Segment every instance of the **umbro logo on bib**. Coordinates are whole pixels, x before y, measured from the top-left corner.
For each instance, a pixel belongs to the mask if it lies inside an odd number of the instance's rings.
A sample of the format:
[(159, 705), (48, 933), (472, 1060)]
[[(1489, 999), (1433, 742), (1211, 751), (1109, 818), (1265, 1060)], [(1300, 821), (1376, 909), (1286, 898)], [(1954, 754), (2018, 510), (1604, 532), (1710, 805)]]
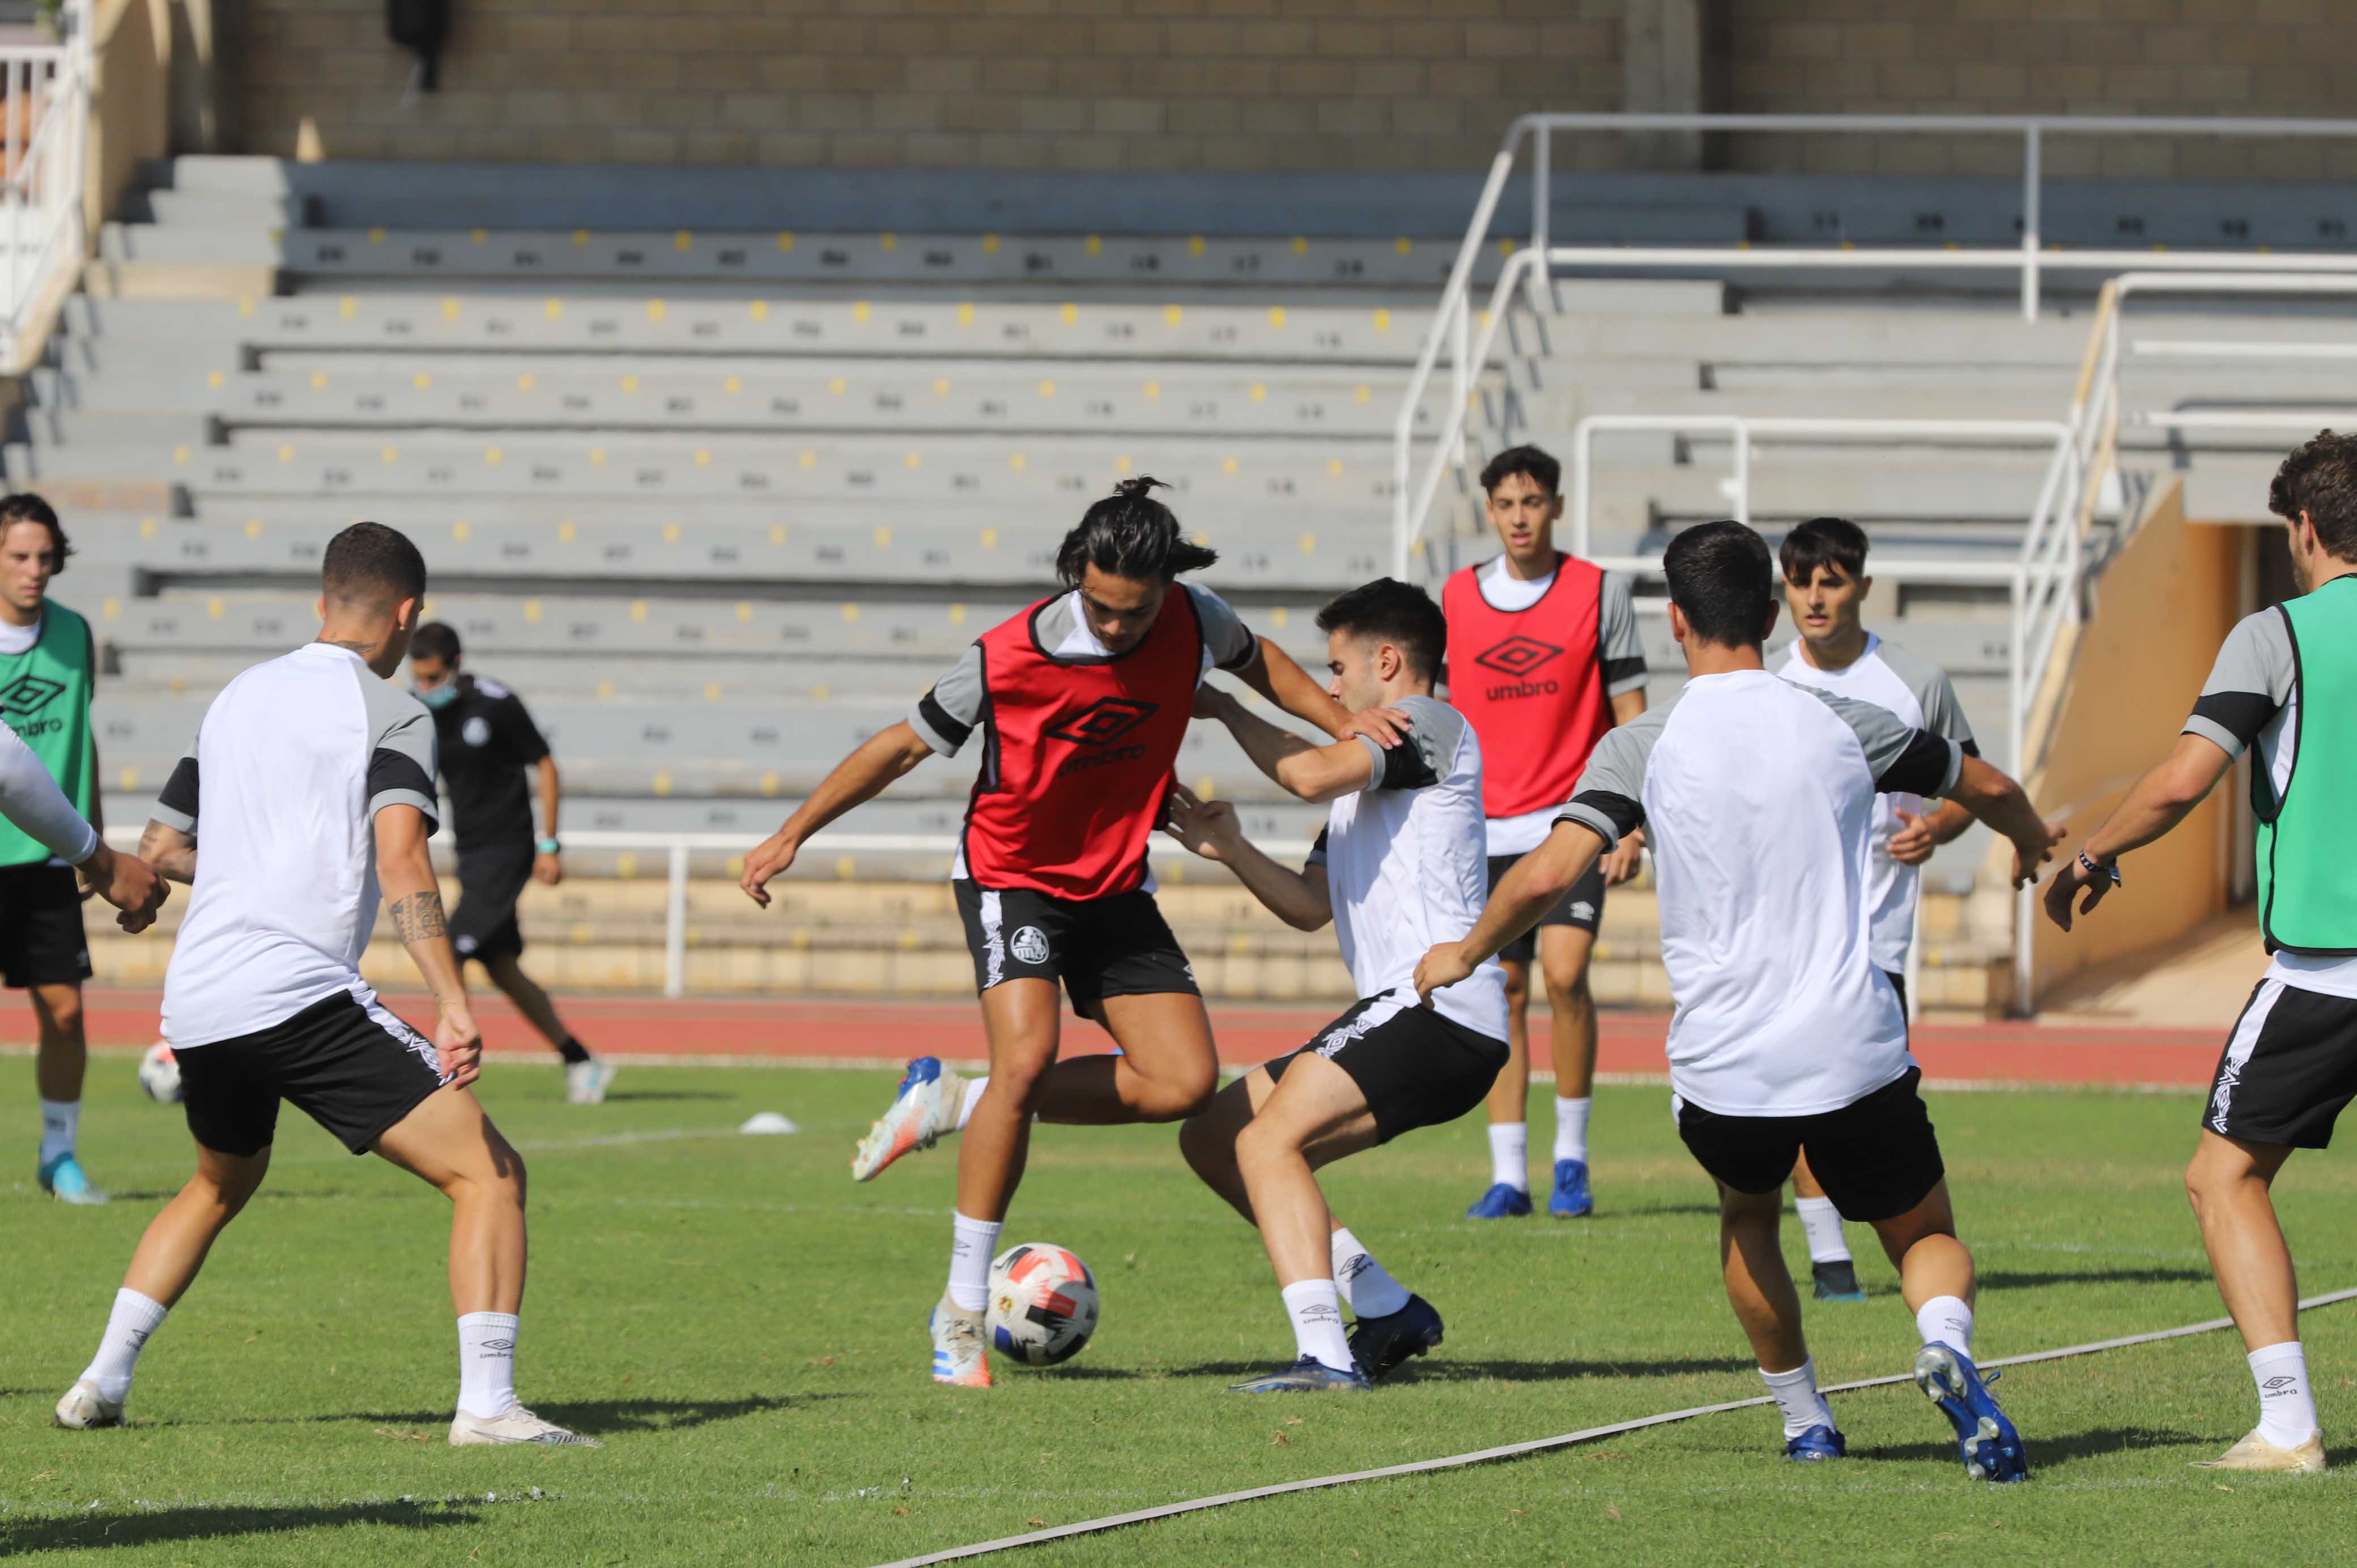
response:
[(1511, 676), (1523, 677), (1561, 655), (1564, 650), (1560, 648), (1518, 633), (1502, 640), (1477, 656), (1475, 661), (1487, 668)]
[(1105, 696), (1045, 732), (1051, 737), (1086, 746), (1111, 746), (1158, 713), (1159, 704), (1129, 698)]
[(27, 672), (22, 674), (0, 690), (0, 711), (13, 720), (33, 714), (47, 705), (66, 689), (63, 683)]

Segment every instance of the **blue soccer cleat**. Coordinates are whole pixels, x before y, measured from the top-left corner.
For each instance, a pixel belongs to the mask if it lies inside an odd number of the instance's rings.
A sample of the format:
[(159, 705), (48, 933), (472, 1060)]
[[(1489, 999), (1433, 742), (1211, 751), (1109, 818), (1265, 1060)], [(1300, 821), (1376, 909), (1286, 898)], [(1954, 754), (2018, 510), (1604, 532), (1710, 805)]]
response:
[(1819, 1424), (1787, 1441), (1784, 1453), (1787, 1459), (1803, 1462), (1820, 1462), (1846, 1457), (1846, 1448), (1845, 1436), (1831, 1425)]
[(2017, 1430), (1994, 1400), (1970, 1358), (1943, 1342), (1935, 1341), (1922, 1347), (1914, 1360), (1913, 1374), (1918, 1386), (1946, 1415), (1955, 1429), (1966, 1471), (1975, 1478), (1995, 1482), (2015, 1482), (2028, 1478), (2027, 1456)]
[(1528, 1192), (1504, 1183), (1499, 1183), (1489, 1188), (1476, 1203), (1468, 1208), (1464, 1217), (1470, 1219), (1494, 1219), (1525, 1217), (1534, 1211)]
[(859, 1142), (852, 1165), (854, 1180), (866, 1182), (909, 1153), (932, 1148), (940, 1137), (955, 1132), (967, 1080), (930, 1056), (912, 1059), (897, 1087), (893, 1102)]
[(1554, 1186), (1548, 1207), (1549, 1215), (1555, 1218), (1582, 1218), (1593, 1215), (1594, 1202), (1589, 1185), (1587, 1165), (1585, 1161), (1563, 1159), (1555, 1161)]
[(108, 1195), (94, 1186), (82, 1170), (73, 1154), (68, 1153), (40, 1165), (37, 1174), (39, 1187), (63, 1203), (78, 1206), (94, 1206), (107, 1204)]
[(1353, 1359), (1372, 1380), (1387, 1375), (1413, 1357), (1421, 1356), (1443, 1342), (1444, 1325), (1440, 1315), (1423, 1297), (1412, 1294), (1403, 1309), (1383, 1316), (1359, 1319), (1349, 1338)]
[(1311, 1356), (1303, 1356), (1296, 1363), (1274, 1372), (1232, 1386), (1229, 1391), (1243, 1393), (1282, 1393), (1324, 1391), (1369, 1391), (1373, 1387), (1371, 1379), (1355, 1368), (1346, 1371), (1334, 1369)]

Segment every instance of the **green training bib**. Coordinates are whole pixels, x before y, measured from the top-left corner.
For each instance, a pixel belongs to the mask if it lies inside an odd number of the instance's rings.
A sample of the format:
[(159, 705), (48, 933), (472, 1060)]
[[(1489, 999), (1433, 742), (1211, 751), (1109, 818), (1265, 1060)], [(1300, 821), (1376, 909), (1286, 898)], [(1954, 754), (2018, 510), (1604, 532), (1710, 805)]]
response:
[(2269, 949), (2316, 956), (2357, 956), (2357, 576), (2342, 576), (2280, 607), (2291, 631), (2295, 660), (2294, 714), (2288, 721), (2292, 767), (2282, 790), (2276, 793), (2263, 758), (2254, 757), (2253, 797), (2257, 822), (2255, 859), (2263, 930)]
[[(80, 614), (52, 601), (45, 605), (39, 639), (25, 654), (0, 656), (0, 716), (36, 755), (80, 813), (89, 818), (96, 789), (91, 719), (95, 650), (89, 625)], [(43, 863), (52, 858), (51, 851), (11, 823), (0, 819), (0, 866)]]

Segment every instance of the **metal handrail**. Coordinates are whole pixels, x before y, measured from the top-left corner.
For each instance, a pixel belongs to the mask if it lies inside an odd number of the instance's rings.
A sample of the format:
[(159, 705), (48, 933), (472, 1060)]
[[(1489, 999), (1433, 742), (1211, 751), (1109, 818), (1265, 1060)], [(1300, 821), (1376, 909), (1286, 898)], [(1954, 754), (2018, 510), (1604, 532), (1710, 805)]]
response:
[[(0, 332), (6, 338), (0, 371), (21, 372), (20, 338), (29, 313), (65, 270), (80, 266), (87, 242), (83, 214), (92, 44), (90, 0), (67, 0), (59, 18), (66, 38), (60, 44), (0, 48)], [(18, 142), (19, 124), (36, 114), (29, 136)]]

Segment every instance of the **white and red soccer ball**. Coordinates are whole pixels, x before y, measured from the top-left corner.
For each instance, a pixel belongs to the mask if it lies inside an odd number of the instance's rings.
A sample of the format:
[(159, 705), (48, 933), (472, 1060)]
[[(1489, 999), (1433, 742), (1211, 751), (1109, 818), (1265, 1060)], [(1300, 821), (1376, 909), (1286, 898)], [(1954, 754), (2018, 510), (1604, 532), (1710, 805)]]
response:
[(1045, 1243), (1023, 1243), (1002, 1252), (991, 1265), (986, 1326), (990, 1345), (1002, 1354), (1031, 1366), (1053, 1366), (1071, 1358), (1086, 1345), (1099, 1321), (1100, 1302), (1092, 1274), (1076, 1254), (1061, 1247)]
[(182, 1096), (181, 1074), (173, 1052), (166, 1041), (158, 1040), (145, 1053), (138, 1072), (138, 1081), (146, 1094), (159, 1103), (169, 1104), (180, 1102)]

